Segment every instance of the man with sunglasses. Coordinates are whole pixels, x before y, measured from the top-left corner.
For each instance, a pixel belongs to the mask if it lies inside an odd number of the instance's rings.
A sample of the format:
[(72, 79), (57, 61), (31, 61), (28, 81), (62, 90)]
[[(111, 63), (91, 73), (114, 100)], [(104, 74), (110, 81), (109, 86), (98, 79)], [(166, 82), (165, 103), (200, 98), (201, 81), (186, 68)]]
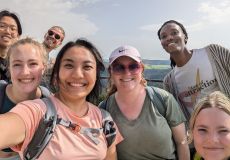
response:
[(63, 40), (64, 40), (65, 34), (64, 29), (62, 27), (58, 26), (54, 26), (50, 28), (44, 36), (44, 38), (43, 45), (44, 45), (47, 52), (47, 57), (49, 53), (54, 49), (60, 46), (61, 45)]
[(54, 92), (55, 90), (52, 89), (49, 84), (50, 78), (50, 76), (52, 72), (53, 65), (55, 61), (55, 58), (53, 58), (49, 57), (50, 52), (52, 51), (61, 45), (63, 40), (64, 40), (65, 36), (65, 32), (63, 28), (59, 26), (52, 26), (47, 32), (44, 36), (44, 39), (43, 44), (46, 50), (47, 54), (46, 56), (47, 56), (48, 61), (46, 70), (47, 70), (46, 74), (44, 74), (43, 78), (42, 76), (42, 80), (41, 85), (46, 87), (50, 89), (50, 90)]

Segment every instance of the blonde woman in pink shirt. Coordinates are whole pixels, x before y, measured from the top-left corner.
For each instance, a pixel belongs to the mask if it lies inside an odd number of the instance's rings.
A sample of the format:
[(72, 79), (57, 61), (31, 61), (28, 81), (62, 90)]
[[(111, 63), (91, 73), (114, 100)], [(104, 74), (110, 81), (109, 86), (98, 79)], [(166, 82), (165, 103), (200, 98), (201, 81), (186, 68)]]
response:
[[(68, 128), (58, 124), (50, 141), (38, 159), (41, 160), (51, 160), (49, 159), (62, 160), (74, 159), (81, 160), (116, 160), (116, 144), (122, 141), (122, 137), (116, 127), (117, 133), (114, 142), (108, 147), (105, 135), (101, 131), (97, 135), (90, 130), (100, 130), (102, 127), (102, 113), (99, 108), (93, 104), (94, 100), (98, 97), (101, 88), (100, 79), (100, 71), (104, 71), (104, 66), (100, 54), (93, 44), (83, 39), (79, 39), (75, 42), (69, 42), (63, 47), (57, 56), (53, 71), (51, 78), (51, 85), (57, 89), (57, 91), (54, 96), (50, 96), (51, 101), (53, 102), (58, 114), (59, 118), (70, 121), (77, 126), (75, 129), (70, 127)], [(39, 99), (20, 103), (9, 112), (0, 116), (0, 148), (5, 148), (10, 146), (13, 150), (19, 152), (21, 158), (23, 158), (23, 153), (31, 140), (39, 123), (39, 122), (46, 112), (46, 107), (43, 101)], [(89, 132), (86, 132), (87, 128)]]

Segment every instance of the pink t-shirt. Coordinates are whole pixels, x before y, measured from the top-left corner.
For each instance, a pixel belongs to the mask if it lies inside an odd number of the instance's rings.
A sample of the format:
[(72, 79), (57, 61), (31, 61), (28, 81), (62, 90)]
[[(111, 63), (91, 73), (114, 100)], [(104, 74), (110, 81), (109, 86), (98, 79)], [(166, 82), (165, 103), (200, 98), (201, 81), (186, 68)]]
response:
[[(71, 130), (61, 125), (57, 125), (54, 132), (53, 136), (45, 149), (40, 156), (38, 160), (48, 160), (52, 159), (59, 160), (67, 159), (90, 160), (94, 159), (97, 160), (101, 160), (105, 158), (107, 151), (107, 143), (104, 134), (100, 134), (97, 138), (99, 140), (99, 144), (95, 144), (88, 138), (84, 134), (78, 133), (80, 132), (75, 133)], [(17, 114), (21, 117), (25, 124), (26, 130), (26, 136), (23, 143), (20, 145), (13, 147), (14, 151), (19, 152), (20, 156), (22, 157), (23, 152), (26, 147), (32, 138), (40, 120), (46, 111), (46, 107), (42, 100), (37, 99), (30, 101), (25, 101), (20, 103), (10, 111)], [(83, 117), (78, 117), (72, 110), (67, 107), (59, 100), (51, 95), (51, 100), (52, 100), (57, 110), (58, 115), (62, 118), (78, 124), (82, 127), (91, 128), (102, 128), (102, 116), (101, 112), (99, 108), (90, 103), (88, 113)], [(123, 139), (117, 128), (117, 134), (116, 139), (114, 143), (117, 144)]]

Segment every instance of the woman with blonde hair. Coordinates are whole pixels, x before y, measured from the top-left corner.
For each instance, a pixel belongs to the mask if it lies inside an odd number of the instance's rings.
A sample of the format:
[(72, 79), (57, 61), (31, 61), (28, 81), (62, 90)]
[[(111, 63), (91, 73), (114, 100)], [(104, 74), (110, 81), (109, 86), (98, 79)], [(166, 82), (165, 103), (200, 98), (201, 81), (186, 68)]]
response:
[(193, 113), (190, 120), (190, 132), (191, 130), (190, 138), (190, 142), (193, 138), (194, 144), (198, 154), (205, 160), (230, 160), (230, 99), (219, 91), (215, 91), (206, 97), (202, 99), (197, 103), (196, 108)]
[[(47, 97), (51, 94), (48, 89), (44, 87), (40, 86), (41, 79), (46, 67), (45, 49), (43, 47), (40, 43), (30, 38), (24, 38), (14, 43), (9, 49), (7, 53), (8, 70), (10, 74), (11, 83), (7, 83), (0, 80), (0, 90), (1, 94), (0, 101), (0, 115), (8, 112), (17, 104), (23, 101)], [(19, 158), (18, 154), (10, 149), (6, 148), (0, 151), (0, 160), (18, 160)], [(6, 124), (8, 122), (3, 122)], [(9, 135), (11, 139), (12, 137)]]
[[(108, 98), (101, 103), (100, 106), (110, 112), (119, 129), (124, 137), (124, 141), (117, 145), (118, 159), (123, 160), (149, 160), (156, 159), (154, 160), (176, 159), (176, 154), (179, 160), (189, 160), (189, 154), (188, 145), (181, 143), (185, 136), (185, 127), (184, 123), (185, 119), (182, 112), (179, 107), (178, 104), (171, 94), (161, 89), (149, 87), (146, 86), (146, 81), (143, 76), (144, 69), (144, 65), (141, 59), (141, 57), (137, 49), (131, 46), (126, 45), (116, 48), (111, 54), (109, 60), (109, 71), (110, 77), (109, 81), (110, 85), (109, 87)], [(162, 108), (166, 109), (162, 112), (161, 112)]]

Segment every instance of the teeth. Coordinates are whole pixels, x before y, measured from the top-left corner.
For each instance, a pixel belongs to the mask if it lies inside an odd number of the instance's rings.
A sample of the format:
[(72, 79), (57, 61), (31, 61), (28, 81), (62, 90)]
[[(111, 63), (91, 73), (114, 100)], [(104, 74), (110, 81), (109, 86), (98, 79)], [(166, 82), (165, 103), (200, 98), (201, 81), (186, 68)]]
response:
[(122, 81), (127, 82), (133, 80), (130, 78), (128, 79), (122, 79)]
[(169, 47), (177, 44), (175, 43), (169, 43), (168, 45)]
[(82, 87), (86, 84), (78, 83), (70, 83), (71, 86), (76, 87)]
[(24, 83), (28, 83), (32, 82), (32, 79), (21, 79), (20, 81)]
[(10, 40), (11, 38), (7, 36), (2, 36), (2, 39), (5, 40)]

